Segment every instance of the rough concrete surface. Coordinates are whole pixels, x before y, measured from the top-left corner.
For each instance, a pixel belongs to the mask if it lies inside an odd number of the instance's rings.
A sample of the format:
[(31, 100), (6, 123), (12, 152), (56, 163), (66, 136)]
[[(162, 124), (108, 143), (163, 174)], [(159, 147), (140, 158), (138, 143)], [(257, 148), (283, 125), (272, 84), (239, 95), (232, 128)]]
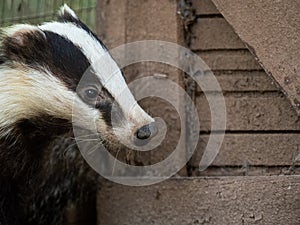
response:
[(253, 224), (260, 225), (280, 225), (284, 224), (291, 225), (300, 225), (300, 176), (272, 176), (270, 177), (232, 177), (208, 178), (172, 179), (156, 185), (143, 187), (130, 187), (107, 183), (102, 186), (98, 196), (98, 205), (99, 225), (177, 225), (196, 225), (200, 224), (211, 225)]
[(212, 2), (211, 0), (193, 0), (191, 1), (192, 3), (194, 9), (195, 7), (195, 14), (200, 15), (215, 15), (220, 14), (220, 13)]

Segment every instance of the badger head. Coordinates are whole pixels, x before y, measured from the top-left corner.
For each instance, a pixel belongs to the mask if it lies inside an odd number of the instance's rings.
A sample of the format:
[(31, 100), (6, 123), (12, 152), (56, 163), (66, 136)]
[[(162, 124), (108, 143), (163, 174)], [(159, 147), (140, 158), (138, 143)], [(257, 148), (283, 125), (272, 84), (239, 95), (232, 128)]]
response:
[[(28, 132), (28, 124), (42, 133), (44, 129), (51, 124), (59, 129), (74, 125), (85, 129), (89, 129), (92, 120), (97, 132), (103, 140), (110, 144), (116, 144), (123, 142), (143, 143), (138, 140), (147, 140), (151, 138), (154, 132), (153, 119), (141, 109), (130, 92), (119, 69), (103, 44), (89, 28), (79, 20), (75, 13), (66, 4), (59, 11), (60, 21), (45, 23), (39, 26), (35, 26), (23, 24), (12, 26), (1, 31), (0, 46), (0, 104), (2, 108), (0, 112), (0, 126), (2, 138), (15, 130), (16, 125), (26, 123)], [(74, 104), (77, 109), (74, 115)]]

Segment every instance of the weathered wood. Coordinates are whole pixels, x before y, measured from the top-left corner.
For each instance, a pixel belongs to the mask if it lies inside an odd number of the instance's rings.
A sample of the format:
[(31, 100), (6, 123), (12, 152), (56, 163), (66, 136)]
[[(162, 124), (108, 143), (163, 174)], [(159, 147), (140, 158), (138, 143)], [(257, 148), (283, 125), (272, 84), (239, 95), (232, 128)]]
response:
[(191, 36), (191, 41), (190, 48), (193, 50), (201, 50), (222, 49), (246, 49), (246, 47), (239, 37), (228, 23), (224, 18), (200, 18), (191, 28), (192, 35)]
[[(168, 41), (174, 43), (182, 44), (183, 40), (183, 30), (178, 15), (176, 14), (177, 8), (176, 1), (161, 1), (157, 0), (153, 1), (141, 0), (143, 1), (129, 0), (123, 0), (119, 2), (114, 1), (99, 1), (98, 5), (99, 17), (97, 25), (98, 29), (98, 33), (102, 34), (106, 43), (110, 46), (114, 47), (120, 44), (128, 43), (138, 41), (155, 40)], [(164, 117), (168, 125), (169, 132), (164, 142), (159, 148), (154, 151), (144, 152), (140, 154), (134, 154), (133, 151), (126, 153), (123, 151), (118, 155), (125, 161), (134, 164), (149, 164), (157, 162), (169, 155), (169, 151), (173, 150), (180, 135), (180, 129), (185, 129), (180, 126), (180, 120), (178, 120), (178, 114), (170, 104), (169, 105), (162, 101), (152, 101), (149, 99), (141, 102), (142, 107), (148, 112), (155, 116)], [(144, 76), (148, 75), (152, 76), (159, 72), (158, 80), (163, 79), (161, 83), (168, 78), (182, 86), (184, 86), (182, 71), (164, 64), (148, 62), (142, 62), (127, 66), (123, 71), (126, 79), (128, 83)], [(179, 101), (177, 93), (172, 92), (172, 95), (168, 92), (167, 95), (173, 96), (176, 101), (174, 105), (182, 105), (182, 109), (184, 103), (183, 99)], [(145, 81), (143, 88), (154, 88)], [(185, 152), (182, 150), (182, 155), (178, 160), (185, 158)], [(133, 54), (140, 55), (139, 48)], [(173, 90), (163, 87), (165, 91), (173, 91)], [(101, 30), (104, 25), (104, 31)], [(141, 96), (135, 96), (138, 98)]]
[(250, 0), (252, 1), (236, 0), (227, 1), (221, 0), (212, 0), (228, 22), (232, 25), (235, 31), (248, 46), (252, 53), (256, 55), (262, 65), (269, 74), (273, 76), (284, 90), (295, 109), (300, 113), (300, 81), (299, 77), (300, 63), (300, 37), (299, 33), (300, 27), (300, 2), (297, 0), (284, 1), (262, 0)]
[[(276, 134), (226, 134), (224, 140), (217, 156), (211, 165), (214, 166), (264, 166), (289, 166), (295, 164), (300, 164), (300, 158), (297, 163), (297, 156), (299, 159), (300, 153), (300, 134), (294, 134), (278, 133)], [(198, 167), (200, 160), (205, 149), (210, 135), (200, 135), (199, 143), (190, 163), (192, 167)], [(210, 134), (214, 136), (219, 134)]]
[(125, 21), (126, 13), (126, 0), (111, 0), (109, 1), (97, 1), (96, 11), (97, 15), (96, 20), (96, 30), (97, 34), (104, 43), (109, 49), (116, 47), (120, 45), (125, 44), (126, 40), (126, 25)]
[[(267, 131), (274, 130), (300, 130), (300, 121), (298, 116), (286, 99), (286, 97), (279, 93), (270, 93), (260, 94), (262, 93), (236, 94), (232, 93), (232, 94), (225, 95), (226, 108), (227, 112), (227, 130), (236, 131), (254, 131), (263, 130)], [(198, 110), (198, 114), (200, 119), (201, 130), (205, 131), (210, 130), (211, 123), (210, 119), (210, 109), (207, 101), (205, 95), (201, 95), (196, 98), (196, 106)]]
[(211, 225), (253, 224), (270, 225), (279, 224), (298, 225), (300, 221), (300, 176), (269, 176), (265, 177), (231, 177), (209, 178), (179, 179), (173, 179), (155, 185), (143, 187), (131, 187), (108, 183), (103, 184), (99, 193), (98, 200), (98, 225), (117, 225), (121, 224), (132, 225), (150, 224), (161, 225), (171, 224), (176, 225), (204, 224)]
[[(213, 73), (218, 81), (220, 85), (223, 92), (252, 92), (257, 91), (261, 92), (274, 91), (279, 91), (279, 88), (277, 86), (264, 71), (213, 71)], [(198, 88), (198, 92), (202, 92), (199, 86)]]
[(220, 14), (216, 7), (211, 0), (192, 0), (192, 5), (195, 10), (195, 13), (198, 15), (215, 15)]
[(251, 53), (247, 50), (242, 50), (234, 51), (236, 50), (229, 51), (231, 50), (228, 50), (224, 51), (217, 51), (199, 52), (197, 53), (212, 70), (260, 70), (262, 69)]
[[(183, 31), (178, 17), (176, 13), (177, 9), (176, 1), (163, 1), (155, 0), (149, 1), (145, 0), (141, 1), (131, 0), (127, 0), (126, 31), (126, 41), (129, 42), (149, 40), (156, 40), (167, 41), (179, 44), (183, 42)], [(148, 112), (150, 111), (152, 115), (164, 118), (168, 126), (168, 133), (163, 143), (156, 149), (149, 152), (139, 153), (138, 159), (134, 159), (138, 163), (149, 162), (156, 163), (169, 156), (170, 152), (173, 151), (180, 136), (180, 130), (185, 128), (180, 127), (180, 121), (177, 113), (171, 105), (159, 100), (149, 99), (141, 103), (142, 107)], [(147, 62), (144, 62), (139, 64), (133, 65), (125, 70), (125, 75), (129, 81), (134, 80), (149, 75), (152, 77), (157, 73), (162, 75), (161, 77), (165, 76), (165, 78), (158, 78), (163, 84), (165, 79), (170, 79), (178, 84), (183, 86), (183, 79), (182, 72), (173, 67), (163, 64)], [(184, 108), (184, 100), (178, 101), (178, 97), (177, 93), (169, 94), (174, 91), (161, 86), (161, 87), (154, 87), (158, 90), (162, 87), (162, 91), (169, 92), (168, 96), (174, 96), (174, 104)], [(185, 152), (182, 150), (182, 155), (177, 159), (181, 161), (185, 156)], [(143, 88), (147, 88), (147, 86), (152, 84), (144, 83)], [(183, 171), (182, 175), (186, 174), (186, 170)], [(153, 86), (148, 86), (151, 90)]]
[(132, 0), (127, 0), (127, 5), (126, 26), (126, 38), (127, 42), (137, 41), (142, 40), (161, 40), (174, 42), (178, 43), (180, 36), (178, 32), (180, 28), (178, 18), (176, 15), (176, 11), (177, 5), (175, 1), (150, 1), (144, 0), (140, 1)]

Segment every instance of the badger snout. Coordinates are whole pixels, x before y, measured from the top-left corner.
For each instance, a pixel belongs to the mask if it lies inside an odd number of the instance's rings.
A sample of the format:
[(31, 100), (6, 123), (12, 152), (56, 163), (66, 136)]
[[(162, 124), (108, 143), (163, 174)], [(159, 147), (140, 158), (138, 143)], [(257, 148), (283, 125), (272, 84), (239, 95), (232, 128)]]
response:
[(135, 145), (140, 146), (146, 145), (158, 132), (157, 126), (156, 126), (155, 122), (152, 122), (152, 123), (145, 125), (141, 127), (136, 131), (135, 136), (135, 141), (134, 139)]

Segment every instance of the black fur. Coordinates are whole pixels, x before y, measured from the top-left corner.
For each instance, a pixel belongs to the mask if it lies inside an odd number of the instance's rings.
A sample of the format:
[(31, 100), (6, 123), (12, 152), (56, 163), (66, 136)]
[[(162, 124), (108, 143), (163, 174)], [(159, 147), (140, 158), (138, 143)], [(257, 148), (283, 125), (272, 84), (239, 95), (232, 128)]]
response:
[[(109, 100), (107, 101), (101, 102), (95, 105), (97, 106), (94, 106), (102, 112), (103, 121), (104, 120), (108, 126), (117, 126), (121, 125), (122, 121), (126, 120), (125, 119), (124, 114), (122, 110), (116, 102), (110, 101)], [(113, 122), (112, 120), (113, 117)], [(115, 124), (112, 124), (113, 123)]]
[(19, 225), (21, 220), (20, 216), (22, 211), (19, 202), (19, 197), (18, 195), (19, 191), (13, 181), (9, 179), (5, 180), (6, 179), (1, 179), (0, 186), (0, 225)]
[(17, 140), (11, 140), (12, 145), (6, 140), (0, 140), (0, 156), (1, 160), (0, 191), (0, 225), (55, 225), (62, 224), (64, 213), (67, 207), (71, 202), (81, 204), (87, 199), (96, 199), (96, 188), (97, 174), (86, 164), (81, 155), (69, 130), (71, 126), (68, 122), (46, 116), (40, 116), (39, 118), (19, 121), (14, 132), (20, 138)]
[[(79, 47), (74, 45), (74, 44), (63, 37), (59, 35), (49, 31), (44, 31), (45, 34), (50, 47), (49, 50), (51, 53), (51, 57), (48, 62), (43, 62), (44, 64), (49, 65), (50, 69), (54, 71), (57, 74), (62, 74), (61, 79), (63, 79), (72, 90), (75, 91), (81, 78), (90, 65), (89, 61), (81, 51)], [(93, 74), (88, 74), (91, 75)]]
[[(42, 171), (44, 172), (40, 176), (39, 195), (33, 194), (27, 199), (28, 203), (27, 204), (31, 206), (26, 213), (28, 225), (36, 225), (45, 224), (53, 225), (62, 224), (63, 220), (62, 216), (65, 211), (67, 206), (71, 203), (81, 205), (89, 199), (93, 199), (94, 207), (96, 206), (96, 195), (97, 179), (95, 179), (97, 176), (95, 172), (91, 170), (82, 157), (74, 142), (74, 139), (66, 136), (55, 138), (50, 146), (51, 150), (45, 159)], [(70, 148), (71, 144), (75, 147)], [(94, 221), (96, 223), (95, 218)]]

